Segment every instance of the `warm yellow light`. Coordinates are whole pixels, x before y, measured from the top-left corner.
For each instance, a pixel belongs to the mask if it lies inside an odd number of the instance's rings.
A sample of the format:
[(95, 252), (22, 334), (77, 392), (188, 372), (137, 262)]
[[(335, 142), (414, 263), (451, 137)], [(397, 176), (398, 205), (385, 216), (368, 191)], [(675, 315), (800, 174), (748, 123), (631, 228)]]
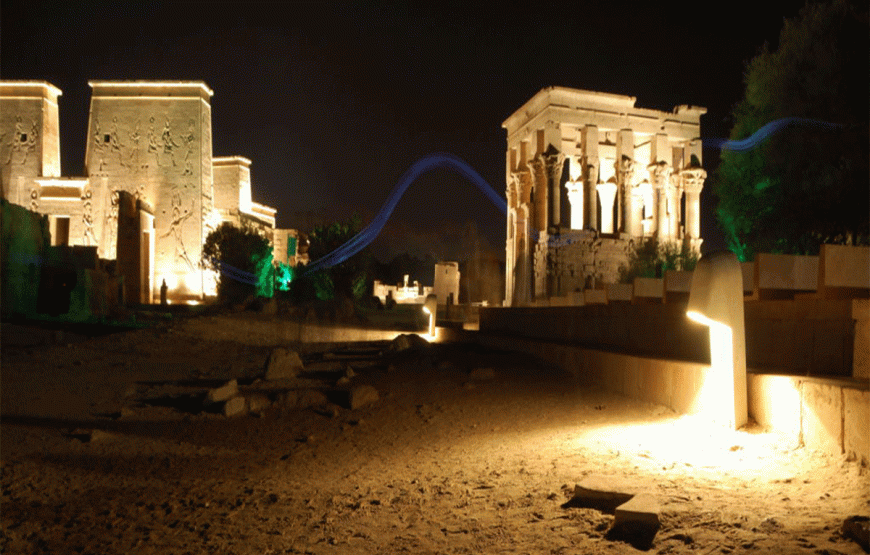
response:
[(187, 299), (186, 304), (191, 305), (198, 305), (201, 303), (197, 300), (188, 300)]
[(422, 309), (425, 314), (429, 315), (430, 313), (430, 311), (428, 307), (424, 306), (423, 305)]

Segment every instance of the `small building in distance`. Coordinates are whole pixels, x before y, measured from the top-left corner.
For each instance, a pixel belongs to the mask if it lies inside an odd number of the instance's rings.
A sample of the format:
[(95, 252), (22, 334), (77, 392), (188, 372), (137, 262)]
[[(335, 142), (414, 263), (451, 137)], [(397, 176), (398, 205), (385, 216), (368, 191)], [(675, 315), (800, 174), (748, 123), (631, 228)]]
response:
[(276, 209), (252, 201), (250, 168), (251, 161), (242, 157), (214, 157), (212, 151), (211, 106), (212, 89), (199, 81), (93, 81), (84, 176), (61, 176), (58, 101), (61, 91), (50, 83), (35, 81), (4, 81), (0, 83), (0, 183), (3, 199), (48, 217), (53, 245), (95, 246), (100, 258), (117, 261), (125, 279), (127, 301), (149, 303), (159, 300), (161, 286), (165, 280), (171, 302), (198, 302), (215, 293), (216, 275), (200, 266), (202, 247), (209, 232), (225, 221), (253, 226), (274, 245), (277, 261), (295, 261), (297, 232), (275, 229)]
[(706, 174), (701, 165), (700, 117), (707, 109), (682, 105), (669, 112), (635, 107), (635, 97), (559, 87), (544, 88), (502, 123), (507, 132), (506, 175), (507, 206), (505, 304), (511, 306), (525, 305), (618, 280), (620, 266), (626, 265), (631, 247), (643, 239), (654, 237), (661, 242), (687, 242), (691, 249), (700, 253), (700, 194)]

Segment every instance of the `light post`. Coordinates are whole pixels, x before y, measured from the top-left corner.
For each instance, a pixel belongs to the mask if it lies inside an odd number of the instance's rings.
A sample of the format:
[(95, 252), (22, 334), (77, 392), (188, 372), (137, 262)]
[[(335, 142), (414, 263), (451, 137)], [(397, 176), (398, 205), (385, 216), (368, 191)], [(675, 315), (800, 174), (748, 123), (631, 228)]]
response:
[(701, 390), (699, 402), (704, 414), (712, 417), (715, 422), (725, 423), (734, 430), (747, 423), (746, 356), (742, 274), (740, 265), (735, 255), (727, 251), (708, 254), (700, 259), (693, 273), (687, 310), (688, 317), (709, 327), (711, 356), (711, 368)]

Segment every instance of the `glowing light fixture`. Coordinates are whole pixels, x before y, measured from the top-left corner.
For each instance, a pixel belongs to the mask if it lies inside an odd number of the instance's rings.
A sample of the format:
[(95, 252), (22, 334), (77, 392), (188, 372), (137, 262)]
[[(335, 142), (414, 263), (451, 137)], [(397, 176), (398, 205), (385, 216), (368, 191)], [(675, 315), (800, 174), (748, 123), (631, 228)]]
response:
[(700, 392), (699, 405), (705, 415), (734, 429), (739, 428), (747, 423), (747, 403), (744, 312), (741, 268), (736, 256), (730, 252), (717, 252), (702, 257), (693, 272), (687, 314), (689, 318), (709, 327), (711, 355), (711, 368)]
[(429, 326), (428, 333), (430, 337), (435, 337), (435, 325), (437, 310), (437, 295), (431, 294), (427, 296), (423, 309), (424, 313), (429, 314)]

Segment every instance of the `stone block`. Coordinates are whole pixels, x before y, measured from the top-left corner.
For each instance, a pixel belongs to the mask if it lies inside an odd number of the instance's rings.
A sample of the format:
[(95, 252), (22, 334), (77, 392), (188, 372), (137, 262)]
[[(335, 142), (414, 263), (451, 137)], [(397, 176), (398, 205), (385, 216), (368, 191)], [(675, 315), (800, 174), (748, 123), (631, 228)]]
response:
[(754, 290), (754, 282), (755, 262), (742, 262), (741, 267), (743, 282), (743, 289), (744, 295), (750, 295)]
[(294, 351), (281, 347), (276, 347), (271, 353), (267, 365), (265, 376), (265, 380), (272, 380), (291, 379), (296, 377), (304, 369), (303, 364), (298, 354)]
[(268, 396), (260, 393), (253, 393), (246, 396), (248, 412), (255, 414), (261, 414), (272, 404)]
[(575, 485), (574, 494), (566, 505), (572, 507), (592, 508), (607, 513), (613, 514), (616, 509), (631, 499), (637, 490), (625, 481), (614, 476), (588, 475)]
[(843, 408), (842, 403), (842, 388), (835, 385), (816, 382), (804, 381), (801, 387), (801, 417), (802, 437), (804, 444), (807, 448), (821, 451), (829, 454), (838, 455), (842, 454), (842, 440), (843, 436), (842, 423)]
[(866, 379), (870, 378), (870, 301), (863, 299), (857, 299), (852, 301), (852, 318), (855, 323), (853, 349), (853, 368), (852, 373), (853, 377)]
[(870, 391), (847, 388), (843, 389), (844, 412), (843, 430), (844, 440), (844, 450), (849, 460), (857, 460), (864, 466), (870, 465)]
[(584, 291), (584, 301), (586, 305), (593, 304), (608, 304), (607, 295), (605, 290), (593, 289), (588, 289)]
[(649, 299), (656, 300), (660, 300), (663, 298), (664, 290), (664, 280), (657, 278), (635, 278), (633, 289), (633, 301)]
[(220, 387), (209, 390), (206, 396), (206, 403), (209, 404), (217, 403), (226, 401), (238, 394), (238, 387), (237, 380), (233, 379)]
[(614, 526), (631, 523), (645, 526), (658, 527), (660, 523), (659, 518), (660, 507), (658, 502), (652, 495), (645, 493), (639, 493), (626, 502), (616, 507), (614, 514), (615, 518), (614, 522)]
[(223, 406), (223, 414), (227, 417), (239, 416), (247, 413), (247, 406), (245, 397), (239, 396), (226, 400)]
[(349, 395), (349, 407), (352, 409), (357, 409), (367, 405), (375, 403), (379, 400), (379, 395), (377, 391), (374, 387), (367, 385), (361, 385), (350, 390)]
[(831, 289), (836, 288), (855, 289), (865, 291), (870, 290), (870, 247), (864, 246), (830, 245), (821, 245), (820, 253), (819, 282), (823, 293), (834, 293)]
[(814, 256), (790, 255), (761, 253), (756, 255), (755, 264), (754, 289), (756, 298), (780, 298), (793, 296), (796, 291), (815, 291), (818, 286), (819, 264), (819, 257)]
[(633, 297), (633, 284), (607, 284), (605, 289), (608, 302), (630, 302)]
[(686, 271), (667, 270), (664, 276), (664, 298), (665, 302), (675, 302), (688, 300), (688, 296), (690, 291), (692, 272)]
[(800, 440), (801, 399), (799, 378), (790, 376), (769, 375), (761, 374), (747, 374), (748, 411), (751, 418), (764, 428), (783, 435), (796, 445)]

